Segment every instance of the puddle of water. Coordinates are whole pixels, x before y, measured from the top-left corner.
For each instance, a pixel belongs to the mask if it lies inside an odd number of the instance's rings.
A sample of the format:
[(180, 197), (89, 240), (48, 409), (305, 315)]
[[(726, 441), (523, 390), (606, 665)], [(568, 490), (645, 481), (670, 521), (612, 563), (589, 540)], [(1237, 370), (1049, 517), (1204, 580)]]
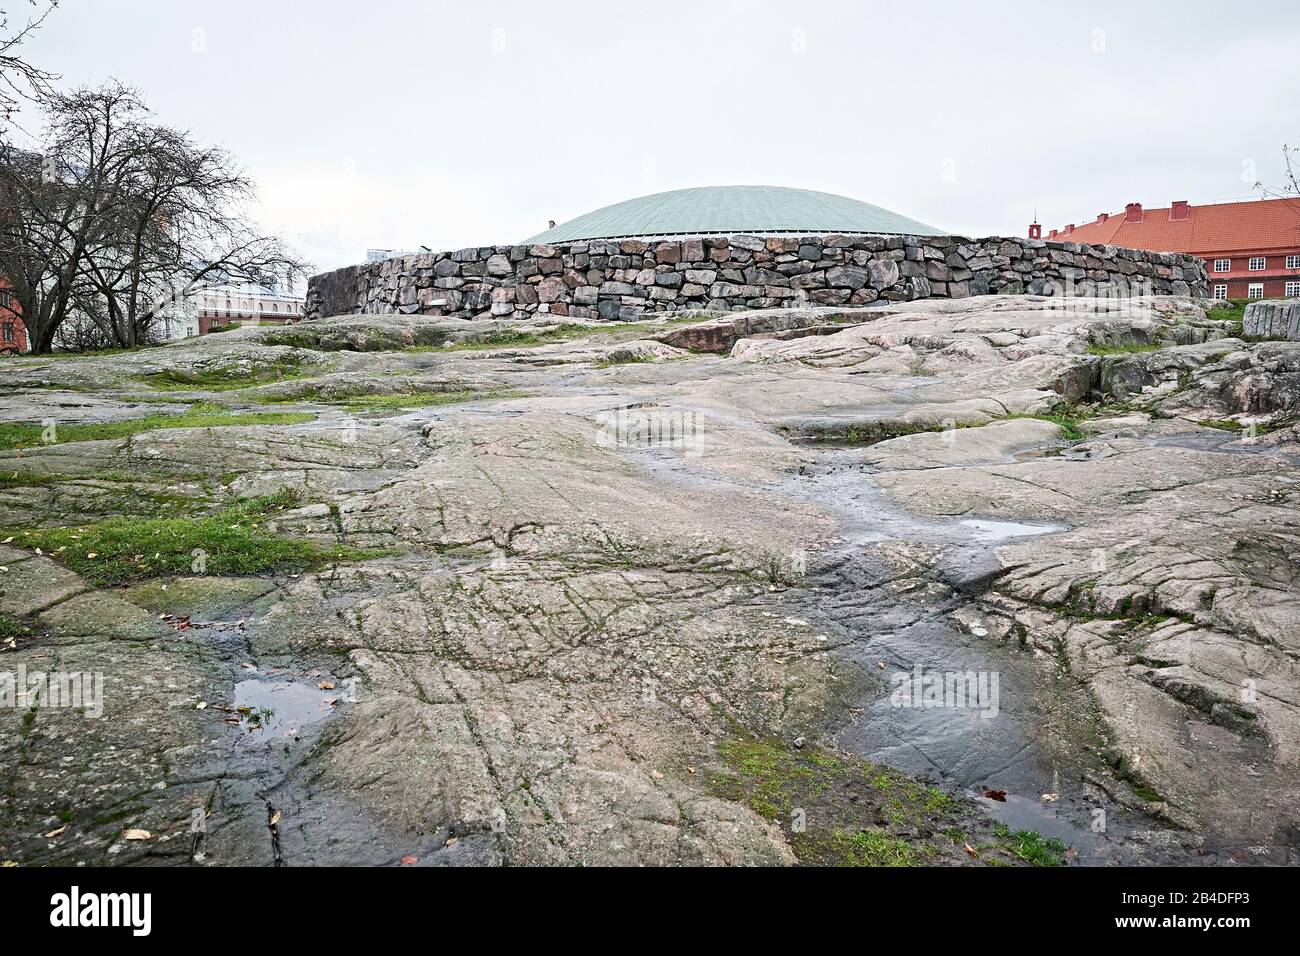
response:
[(958, 526), (969, 529), (972, 540), (984, 544), (997, 544), (1017, 538), (1049, 533), (1064, 530), (1062, 526), (1054, 525), (1039, 525), (1007, 521), (975, 519), (967, 519), (957, 522)]
[[(1007, 791), (1006, 802), (978, 798), (993, 818), (1015, 830), (1030, 829), (1073, 846), (1081, 863), (1111, 863), (1134, 855), (1124, 835), (1147, 825), (1108, 805), (1106, 833), (1092, 832), (1094, 804), (1081, 783), (1087, 750), (1088, 730), (1089, 701), (1081, 686), (1030, 653), (961, 632), (946, 615), (967, 603), (961, 593), (963, 580), (978, 586), (984, 575), (1001, 567), (993, 551), (1007, 541), (1066, 530), (1063, 525), (977, 518), (948, 519), (917, 516), (900, 508), (877, 486), (851, 453), (831, 452), (810, 476), (791, 482), (788, 492), (814, 501), (840, 515), (842, 540), (828, 559), (839, 564), (820, 589), (788, 612), (820, 620), (851, 639), (842, 653), (883, 680), (878, 692), (868, 692), (856, 719), (837, 737), (841, 746), (870, 760), (979, 795), (983, 787)], [(980, 708), (898, 706), (892, 701), (893, 675), (918, 669), (928, 675), (979, 673), (999, 677), (996, 714), (980, 717)], [(924, 542), (945, 548), (931, 574), (959, 589), (949, 598), (911, 600), (880, 585), (897, 575), (881, 563), (871, 545), (890, 540)], [(1056, 801), (1042, 801), (1043, 793), (1059, 793)]]
[(243, 726), (248, 729), (250, 736), (266, 738), (290, 735), (305, 726), (322, 720), (332, 712), (334, 706), (328, 701), (341, 699), (346, 691), (320, 689), (310, 684), (262, 679), (248, 679), (235, 684), (234, 706), (239, 710)]
[[(771, 596), (780, 615), (813, 621), (847, 639), (840, 652), (882, 681), (878, 692), (867, 691), (855, 720), (838, 734), (838, 745), (863, 757), (977, 795), (983, 787), (1007, 791), (1006, 802), (978, 799), (994, 819), (1016, 830), (1034, 830), (1073, 846), (1080, 862), (1095, 864), (1137, 860), (1129, 835), (1151, 824), (1108, 804), (1105, 834), (1091, 831), (1096, 797), (1086, 793), (1081, 779), (1088, 757), (1090, 700), (1081, 686), (1029, 652), (961, 632), (947, 616), (965, 603), (965, 583), (976, 589), (1001, 566), (993, 550), (1010, 540), (1068, 530), (1064, 525), (988, 519), (920, 517), (901, 508), (875, 484), (857, 449), (826, 449), (806, 473), (767, 490), (813, 502), (840, 517), (840, 536), (831, 550), (820, 555), (816, 589), (793, 589)], [(892, 675), (919, 667), (926, 673), (996, 673), (1000, 681), (998, 714), (986, 719), (975, 709), (901, 707), (891, 704)], [(944, 549), (930, 575), (956, 589), (948, 598), (914, 600), (887, 587), (898, 572), (885, 566), (872, 545), (893, 540), (932, 544)], [(685, 476), (679, 466), (657, 456), (641, 455), (639, 461), (683, 486), (737, 484), (700, 473)], [(1059, 793), (1057, 801), (1042, 801), (1043, 793)]]

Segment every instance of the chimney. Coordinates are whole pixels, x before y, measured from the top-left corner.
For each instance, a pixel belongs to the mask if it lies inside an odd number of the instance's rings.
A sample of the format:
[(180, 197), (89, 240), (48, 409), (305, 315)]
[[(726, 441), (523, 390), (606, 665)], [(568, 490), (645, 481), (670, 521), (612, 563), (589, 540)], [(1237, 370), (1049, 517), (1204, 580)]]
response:
[(1105, 223), (1109, 218), (1109, 214), (1105, 212), (1099, 214), (1096, 221), (1099, 223)]
[(1170, 209), (1170, 221), (1183, 221), (1189, 219), (1190, 210), (1188, 201), (1182, 200), (1173, 202)]
[(548, 220), (548, 229), (554, 229), (557, 223), (553, 220)]
[(1064, 230), (1064, 234), (1068, 235), (1072, 233), (1075, 228), (1075, 224), (1071, 223), (1072, 224), (1067, 224)]
[(1032, 240), (1041, 239), (1042, 226), (1037, 222), (1033, 222), (1029, 227), (1028, 238)]
[(1139, 203), (1130, 203), (1126, 205), (1125, 222), (1138, 223), (1142, 222), (1143, 214), (1142, 205)]
[(1059, 230), (1055, 229), (1051, 229), (1049, 233), (1049, 239), (1055, 238), (1059, 235)]

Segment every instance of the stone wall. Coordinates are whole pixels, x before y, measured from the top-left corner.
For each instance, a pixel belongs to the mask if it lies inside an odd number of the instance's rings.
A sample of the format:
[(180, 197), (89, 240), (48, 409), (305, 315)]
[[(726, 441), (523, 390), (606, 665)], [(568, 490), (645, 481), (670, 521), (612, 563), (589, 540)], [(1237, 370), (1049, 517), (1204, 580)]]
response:
[(1028, 239), (841, 235), (770, 237), (735, 235), (674, 240), (592, 240), (561, 245), (497, 246), (418, 254), (341, 269), (311, 277), (306, 300), (306, 318), (357, 313), (417, 313), (458, 317), (528, 318), (540, 313), (584, 319), (633, 320), (648, 313), (685, 310), (860, 305), (875, 301), (994, 294), (1174, 294), (1206, 296), (1207, 278), (1204, 263), (1194, 256)]

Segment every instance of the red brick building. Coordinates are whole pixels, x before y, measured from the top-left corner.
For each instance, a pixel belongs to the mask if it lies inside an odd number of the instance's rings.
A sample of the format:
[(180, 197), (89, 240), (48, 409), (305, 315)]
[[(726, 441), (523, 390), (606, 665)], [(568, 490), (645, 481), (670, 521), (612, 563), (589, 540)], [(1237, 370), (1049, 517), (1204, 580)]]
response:
[(1300, 297), (1300, 198), (1259, 200), (1194, 206), (1185, 201), (1176, 201), (1169, 207), (1145, 210), (1140, 203), (1129, 203), (1123, 213), (1099, 215), (1095, 221), (1051, 230), (1045, 239), (1092, 244), (1106, 244), (1154, 251), (1190, 253), (1206, 260), (1212, 297), (1238, 299)]
[(25, 327), (20, 315), (18, 303), (9, 289), (0, 285), (0, 354), (25, 352), (27, 348), (27, 339)]

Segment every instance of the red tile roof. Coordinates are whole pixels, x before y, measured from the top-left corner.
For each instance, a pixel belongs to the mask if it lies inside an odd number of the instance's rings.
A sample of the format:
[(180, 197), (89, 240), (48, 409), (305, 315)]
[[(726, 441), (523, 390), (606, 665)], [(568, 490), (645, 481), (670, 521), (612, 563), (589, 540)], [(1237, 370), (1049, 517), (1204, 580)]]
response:
[(1170, 220), (1170, 208), (1144, 209), (1141, 222), (1126, 222), (1123, 210), (1107, 219), (1076, 226), (1072, 232), (1058, 231), (1052, 240), (1096, 244), (1107, 244), (1155, 251), (1199, 254), (1272, 249), (1300, 250), (1300, 198), (1222, 203), (1189, 207), (1188, 218), (1176, 221)]

